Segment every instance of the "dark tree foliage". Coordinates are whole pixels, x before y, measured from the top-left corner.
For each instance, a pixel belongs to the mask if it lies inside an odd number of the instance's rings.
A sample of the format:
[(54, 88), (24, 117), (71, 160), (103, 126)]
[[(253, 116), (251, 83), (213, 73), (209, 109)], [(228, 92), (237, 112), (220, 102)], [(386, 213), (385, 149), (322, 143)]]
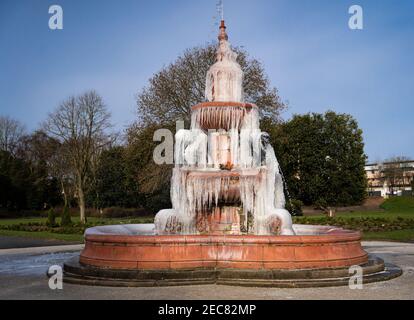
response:
[(22, 160), (14, 157), (7, 151), (0, 151), (0, 179), (2, 182), (0, 199), (2, 200), (0, 204), (2, 208), (12, 210), (27, 209), (29, 206), (29, 200), (33, 187), (32, 181), (30, 181), (30, 170), (28, 164)]
[(22, 159), (16, 157), (6, 151), (0, 151), (0, 208), (10, 210), (42, 209), (48, 206), (56, 205), (59, 200), (59, 190), (56, 183), (56, 180), (47, 176), (42, 168)]
[(141, 198), (138, 192), (138, 188), (136, 184), (132, 182), (133, 178), (130, 174), (130, 168), (128, 168), (128, 161), (126, 161), (126, 152), (125, 148), (121, 146), (117, 146), (109, 149), (102, 152), (99, 158), (96, 172), (95, 183), (88, 192), (88, 201), (89, 205), (97, 208), (120, 207), (128, 208), (139, 207), (141, 206)]
[(59, 183), (57, 178), (50, 174), (49, 170), (50, 162), (56, 151), (57, 141), (49, 137), (43, 131), (36, 131), (31, 134), (23, 136), (20, 140), (19, 146), (16, 151), (16, 157), (23, 160), (28, 164), (33, 184), (33, 189), (29, 205), (30, 208), (40, 208), (50, 206), (54, 206), (62, 202), (61, 201)]
[(37, 209), (43, 209), (47, 207), (54, 206), (60, 203), (60, 191), (57, 179), (50, 175), (48, 171), (48, 163), (54, 152), (54, 141), (48, 137), (42, 131), (35, 131), (34, 133), (20, 136), (18, 141), (14, 144), (13, 153), (6, 151), (1, 151), (0, 158), (0, 176), (1, 184), (0, 207), (10, 210)]
[(367, 185), (364, 167), (366, 159), (362, 134), (355, 119), (349, 115), (329, 111), (324, 114), (316, 114), (296, 115), (289, 121), (277, 126), (269, 125), (269, 121), (265, 125), (270, 131), (272, 143), (274, 146), (287, 182), (291, 196), (302, 201), (306, 204), (325, 204), (331, 206), (342, 206), (360, 204), (365, 198)]
[(169, 124), (164, 125), (149, 125), (145, 128), (131, 127), (128, 133), (128, 143), (126, 149), (126, 162), (129, 178), (130, 176), (130, 186), (136, 188), (142, 196), (143, 205), (151, 211), (156, 212), (164, 208), (171, 208), (170, 197), (170, 182), (172, 171), (172, 165), (165, 164), (161, 165), (155, 164), (153, 158), (153, 152), (158, 143), (153, 141), (154, 132), (158, 129), (162, 128), (171, 130), (174, 135), (176, 126)]

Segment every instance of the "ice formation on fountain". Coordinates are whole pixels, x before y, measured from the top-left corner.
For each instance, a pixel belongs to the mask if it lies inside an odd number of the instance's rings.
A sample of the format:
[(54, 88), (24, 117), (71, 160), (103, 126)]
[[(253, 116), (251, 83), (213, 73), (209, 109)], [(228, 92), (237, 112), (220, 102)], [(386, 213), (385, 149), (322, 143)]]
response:
[(231, 50), (224, 22), (223, 20), (220, 27), (219, 42), (219, 47), (217, 53), (217, 61), (208, 71), (206, 79), (206, 87), (205, 92), (206, 98), (210, 101), (221, 101), (226, 102), (231, 101), (235, 101), (239, 102), (243, 101), (243, 89), (242, 85), (243, 79), (243, 73), (240, 66), (237, 62), (237, 54)]
[[(261, 131), (259, 125), (259, 114), (256, 106), (243, 103), (243, 72), (236, 61), (237, 55), (231, 50), (223, 20), (220, 27), (217, 61), (208, 71), (206, 79), (206, 103), (193, 107), (191, 129), (177, 131), (174, 156), (175, 162), (171, 184), (171, 198), (173, 209), (163, 210), (158, 213), (155, 219), (155, 226), (158, 234), (200, 234), (200, 225), (214, 214), (229, 216), (236, 216), (233, 221), (237, 224), (242, 216), (243, 225), (239, 226), (240, 230), (258, 235), (271, 235), (276, 233), (282, 235), (293, 235), (291, 216), (285, 208), (285, 199), (279, 165), (273, 149), (267, 141), (267, 134)], [(249, 230), (249, 217), (252, 222)]]

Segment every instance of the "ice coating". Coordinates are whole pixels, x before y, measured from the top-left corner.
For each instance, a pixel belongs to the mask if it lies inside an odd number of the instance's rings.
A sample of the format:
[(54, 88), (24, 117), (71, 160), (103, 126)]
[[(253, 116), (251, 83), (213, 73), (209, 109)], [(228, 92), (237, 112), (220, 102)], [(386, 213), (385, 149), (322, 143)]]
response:
[(239, 102), (243, 101), (243, 88), (242, 84), (243, 80), (243, 73), (240, 66), (237, 62), (237, 54), (231, 50), (231, 49), (226, 32), (227, 31), (223, 20), (220, 27), (219, 42), (219, 47), (217, 51), (217, 61), (209, 70), (207, 74), (205, 94), (208, 101), (230, 101)]
[(285, 199), (282, 178), (278, 162), (272, 147), (268, 142), (267, 134), (260, 130), (258, 110), (256, 106), (243, 103), (243, 91), (242, 86), (243, 74), (229, 45), (224, 23), (222, 21), (219, 38), (220, 42), (217, 54), (217, 61), (207, 73), (206, 86), (206, 99), (211, 102), (192, 110), (191, 129), (177, 131), (174, 156), (175, 160), (171, 184), (171, 198), (173, 209), (159, 211), (155, 219), (155, 229), (158, 234), (197, 234), (202, 232), (199, 221), (205, 221), (218, 211), (228, 216), (228, 212), (239, 212), (240, 217), (235, 220), (237, 231), (232, 228), (231, 232), (248, 233), (259, 235), (269, 235), (277, 233), (279, 235), (294, 235), (290, 213), (285, 209)]
[[(243, 120), (247, 112), (246, 108), (241, 107), (229, 106), (221, 107), (213, 106), (209, 106), (193, 110), (191, 119), (192, 125), (192, 129), (197, 129), (201, 125), (206, 128), (217, 129), (224, 129), (228, 130), (232, 128), (240, 129)], [(253, 110), (252, 112), (257, 112), (257, 110)]]

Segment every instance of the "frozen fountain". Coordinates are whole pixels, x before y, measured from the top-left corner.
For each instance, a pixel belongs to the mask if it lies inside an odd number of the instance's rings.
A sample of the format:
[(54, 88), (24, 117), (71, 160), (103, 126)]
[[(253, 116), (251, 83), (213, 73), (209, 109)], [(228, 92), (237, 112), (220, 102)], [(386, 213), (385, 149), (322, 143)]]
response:
[(161, 210), (156, 216), (154, 225), (125, 225), (94, 227), (85, 231), (85, 247), (79, 258), (65, 263), (65, 280), (73, 283), (136, 286), (172, 285), (216, 283), (238, 285), (293, 287), (348, 284), (350, 266), (360, 266), (363, 270), (365, 282), (383, 280), (397, 276), (400, 271), (385, 266), (382, 260), (370, 256), (361, 248), (361, 233), (328, 226), (293, 225), (290, 213), (286, 210), (283, 183), (278, 162), (266, 133), (261, 132), (259, 124), (259, 111), (256, 105), (244, 102), (243, 93), (243, 73), (229, 44), (225, 25), (223, 20), (220, 27), (217, 61), (209, 70), (206, 77), (206, 102), (192, 106), (191, 130), (179, 130), (176, 135), (174, 158), (175, 162), (171, 184), (172, 209)]
[(267, 135), (259, 129), (259, 114), (257, 106), (243, 102), (243, 73), (229, 44), (224, 21), (221, 22), (219, 38), (219, 47), (217, 51), (217, 61), (207, 73), (205, 94), (208, 101), (197, 105), (192, 108), (191, 130), (180, 130), (176, 135), (175, 160), (176, 166), (173, 171), (171, 194), (173, 209), (160, 211), (155, 219), (156, 234), (230, 234), (237, 235), (244, 234), (267, 235), (294, 235), (290, 213), (284, 209), (285, 201), (282, 181), (277, 160), (272, 147), (266, 140)]

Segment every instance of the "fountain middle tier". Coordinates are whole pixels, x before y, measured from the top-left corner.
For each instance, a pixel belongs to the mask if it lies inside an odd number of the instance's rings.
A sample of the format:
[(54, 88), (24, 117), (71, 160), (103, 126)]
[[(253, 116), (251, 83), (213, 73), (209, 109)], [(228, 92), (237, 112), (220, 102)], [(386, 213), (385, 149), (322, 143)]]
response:
[(233, 220), (244, 221), (241, 225), (237, 222), (246, 233), (259, 234), (280, 234), (289, 235), (293, 234), (289, 212), (284, 209), (285, 199), (283, 193), (283, 187), (280, 174), (278, 173), (273, 150), (269, 146), (266, 165), (253, 168), (239, 168), (231, 170), (204, 169), (192, 167), (177, 167), (173, 169), (173, 173), (171, 189), (172, 209), (163, 210), (158, 213), (155, 220), (156, 229), (159, 234), (171, 233), (194, 234), (201, 232), (197, 225), (200, 215), (207, 218), (219, 208), (220, 214), (230, 211), (224, 207), (232, 207), (231, 212), (232, 217), (236, 211), (240, 217)]
[(185, 168), (180, 169), (182, 173), (187, 172), (187, 190), (195, 191), (195, 188), (201, 187), (201, 192), (198, 203), (196, 203), (196, 209), (203, 209), (207, 207), (223, 205), (241, 205), (241, 197), (240, 190), (242, 182), (247, 183), (260, 183), (261, 176), (267, 168), (263, 167), (262, 168), (236, 169), (230, 171), (226, 170), (218, 170), (212, 169), (208, 170)]
[(198, 104), (192, 107), (192, 123), (193, 127), (208, 130), (216, 130), (221, 129), (228, 130), (235, 129), (240, 130), (245, 116), (249, 113), (258, 113), (258, 109), (256, 105), (248, 103), (236, 102), (220, 102), (215, 101), (211, 102), (206, 102)]

